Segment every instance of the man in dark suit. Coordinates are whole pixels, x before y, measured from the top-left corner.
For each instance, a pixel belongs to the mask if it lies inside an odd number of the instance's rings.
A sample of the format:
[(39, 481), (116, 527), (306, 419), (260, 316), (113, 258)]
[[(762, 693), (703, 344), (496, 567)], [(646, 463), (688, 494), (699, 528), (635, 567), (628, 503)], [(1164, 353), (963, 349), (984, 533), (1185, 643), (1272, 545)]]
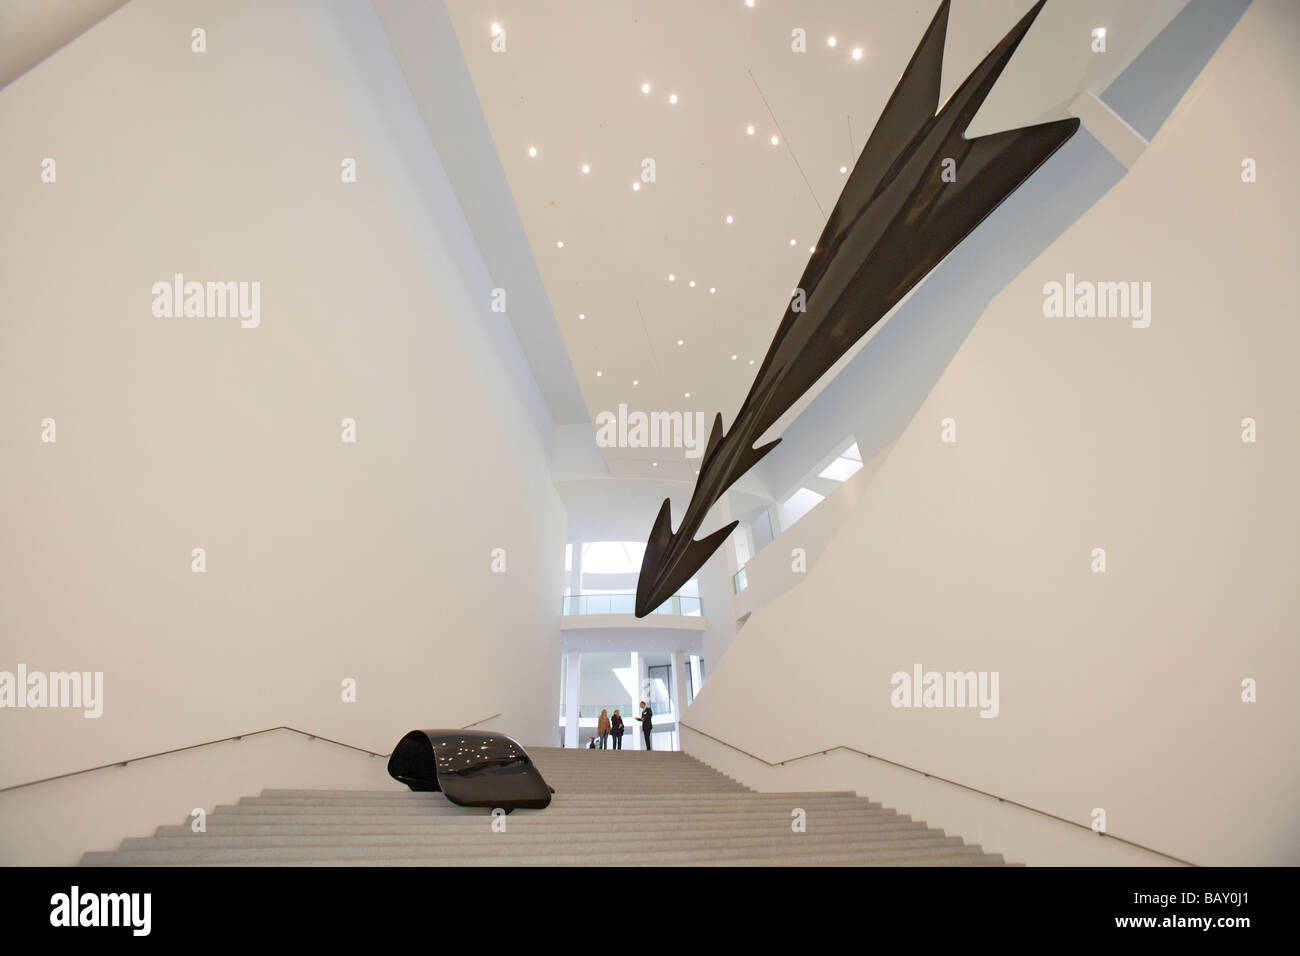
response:
[(640, 703), (640, 716), (634, 718), (642, 724), (642, 731), (646, 751), (652, 750), (651, 740), (653, 711), (642, 700)]

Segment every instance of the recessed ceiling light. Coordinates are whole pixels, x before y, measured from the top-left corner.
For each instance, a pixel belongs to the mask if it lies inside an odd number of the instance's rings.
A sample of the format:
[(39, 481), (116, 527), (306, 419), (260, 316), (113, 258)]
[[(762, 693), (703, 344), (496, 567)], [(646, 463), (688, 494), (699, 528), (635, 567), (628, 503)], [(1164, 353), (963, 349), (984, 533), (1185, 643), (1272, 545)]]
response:
[(583, 174), (590, 174), (590, 168), (589, 164), (582, 164), (581, 170)]
[(684, 344), (684, 340), (680, 339), (676, 341), (678, 346), (683, 346)]
[(716, 288), (711, 286), (709, 290), (710, 294), (715, 294), (716, 292)]
[(675, 281), (675, 274), (670, 273), (668, 276), (668, 279), (670, 282)]
[(1105, 38), (1107, 30), (1103, 27), (1098, 27), (1093, 31), (1094, 35), (1098, 38)]
[(579, 312), (578, 316), (579, 320), (584, 320), (585, 318), (585, 314)]
[(751, 125), (746, 128), (747, 134), (752, 136), (755, 132), (755, 128)]
[(815, 245), (809, 248), (810, 253), (815, 253), (816, 249)]
[(778, 145), (779, 141), (778, 137), (774, 134), (770, 139), (771, 145)]
[(676, 105), (678, 101), (678, 98), (676, 94), (670, 94), (668, 102), (673, 105)]
[(598, 370), (596, 374), (597, 377), (601, 377), (603, 374), (603, 372)]
[(632, 185), (633, 191), (639, 191), (640, 187), (640, 183), (635, 181)]
[(835, 47), (836, 43), (836, 39), (834, 36), (830, 36), (827, 41), (829, 47)]
[(728, 215), (725, 219), (726, 223), (729, 224), (733, 223), (734, 219), (733, 215)]
[(502, 26), (498, 23), (495, 22), (491, 24), (490, 32), (492, 36), (498, 36), (502, 31)]
[(557, 248), (563, 248), (564, 246), (564, 242), (562, 241), (557, 241), (556, 246), (557, 244)]
[(791, 247), (796, 245), (796, 239), (791, 238), (790, 243)]
[(690, 392), (685, 392), (684, 397), (688, 398), (692, 397)]
[(732, 361), (737, 360), (738, 356), (734, 354), (731, 357)]
[(652, 462), (652, 467), (656, 467), (657, 468), (659, 463), (657, 461), (653, 461), (655, 462)]
[(639, 380), (633, 380), (632, 384), (635, 386), (639, 385)]
[(847, 171), (847, 167), (842, 165), (840, 168), (840, 173), (844, 175)]
[(689, 281), (689, 286), (693, 289), (696, 285), (696, 283), (693, 279)]
[(747, 8), (753, 8), (756, 0), (745, 0)]
[(852, 58), (855, 60), (862, 60), (863, 52), (861, 48), (855, 48), (852, 52)]
[(749, 360), (748, 364), (751, 365), (755, 364), (755, 362), (752, 358), (751, 360)]
[(650, 83), (646, 82), (641, 85), (641, 90), (643, 94), (648, 94), (651, 90)]
[(529, 147), (528, 151), (529, 157), (534, 157), (537, 155), (537, 151), (536, 147)]

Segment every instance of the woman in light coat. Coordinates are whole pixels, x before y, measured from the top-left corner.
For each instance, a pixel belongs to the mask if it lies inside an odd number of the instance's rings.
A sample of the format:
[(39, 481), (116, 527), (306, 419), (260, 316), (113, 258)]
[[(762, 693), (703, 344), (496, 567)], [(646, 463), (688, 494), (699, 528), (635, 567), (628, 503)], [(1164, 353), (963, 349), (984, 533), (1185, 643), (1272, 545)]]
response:
[(611, 723), (606, 709), (602, 709), (597, 724), (597, 733), (599, 737), (600, 745), (600, 749), (606, 749), (611, 728)]

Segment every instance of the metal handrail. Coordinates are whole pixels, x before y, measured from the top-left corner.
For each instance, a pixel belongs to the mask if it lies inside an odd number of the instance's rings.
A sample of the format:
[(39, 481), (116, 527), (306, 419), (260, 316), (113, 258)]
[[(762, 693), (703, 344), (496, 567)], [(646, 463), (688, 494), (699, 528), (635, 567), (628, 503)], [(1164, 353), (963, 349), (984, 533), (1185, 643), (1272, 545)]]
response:
[[(245, 738), (282, 730), (305, 736), (313, 740), (318, 739), (331, 744), (367, 754), (372, 757), (389, 757), (392, 753), (379, 753), (317, 734), (311, 733), (286, 725), (281, 725), (255, 731), (126, 759), (1, 788), (0, 793), (6, 792), (115, 767), (125, 767), (132, 763), (200, 748), (231, 741), (240, 741)], [(468, 729), (498, 717), (502, 714), (498, 713), (457, 729)]]
[(770, 767), (777, 767), (815, 756), (826, 755), (837, 750), (841, 750), (879, 761), (971, 792), (996, 799), (1000, 802), (1008, 804), (1102, 836), (1166, 858), (1186, 866), (1198, 867), (1199, 865), (1140, 843), (1103, 831), (1095, 831), (1090, 826), (1026, 804), (886, 758), (844, 745), (839, 745), (823, 750), (818, 750), (776, 762), (769, 761), (679, 720), (678, 727), (687, 729)]

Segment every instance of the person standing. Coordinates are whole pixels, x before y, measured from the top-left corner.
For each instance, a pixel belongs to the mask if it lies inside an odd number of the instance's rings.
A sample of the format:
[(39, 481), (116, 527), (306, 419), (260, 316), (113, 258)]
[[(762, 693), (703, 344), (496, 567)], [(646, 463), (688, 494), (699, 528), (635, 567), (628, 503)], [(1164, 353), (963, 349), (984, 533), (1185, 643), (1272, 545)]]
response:
[(607, 749), (608, 739), (611, 730), (611, 722), (606, 709), (602, 709), (598, 719), (597, 732), (600, 741), (599, 745), (600, 749)]
[(622, 750), (622, 740), (625, 730), (624, 723), (620, 715), (620, 711), (616, 708), (611, 719), (611, 733), (613, 740), (613, 749), (618, 750)]
[(639, 702), (640, 710), (640, 715), (635, 719), (642, 724), (641, 728), (645, 745), (645, 749), (648, 751), (652, 750), (651, 740), (653, 711), (643, 701)]

